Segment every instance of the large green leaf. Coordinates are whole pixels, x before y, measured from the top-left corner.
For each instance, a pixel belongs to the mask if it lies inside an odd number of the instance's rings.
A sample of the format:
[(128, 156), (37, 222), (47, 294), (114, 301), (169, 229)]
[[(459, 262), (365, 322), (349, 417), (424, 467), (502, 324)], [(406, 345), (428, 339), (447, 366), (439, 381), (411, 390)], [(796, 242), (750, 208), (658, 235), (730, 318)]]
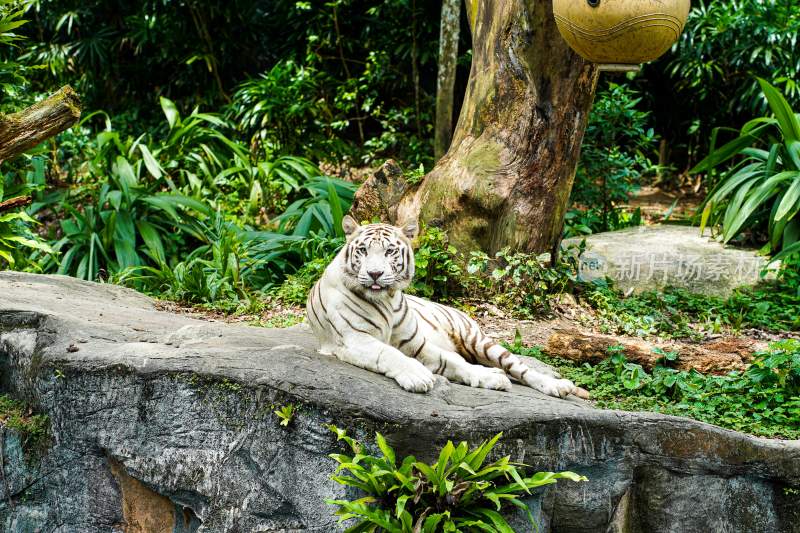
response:
[(139, 144), (138, 147), (141, 153), (146, 167), (148, 171), (154, 178), (159, 179), (163, 176), (164, 172), (160, 165), (151, 152), (147, 146), (143, 144)]
[(800, 206), (799, 204), (800, 200), (800, 172), (798, 172), (797, 176), (793, 181), (779, 203), (774, 218), (778, 220), (782, 220), (797, 211)]
[(169, 124), (170, 128), (171, 129), (180, 124), (180, 116), (176, 106), (172, 101), (162, 96), (160, 99), (160, 104)]
[(123, 269), (139, 265), (140, 261), (136, 249), (136, 234), (134, 222), (130, 213), (126, 211), (120, 211), (116, 213), (114, 225), (114, 249), (116, 258), (120, 268)]
[(136, 220), (136, 226), (152, 258), (159, 264), (166, 264), (166, 259), (162, 239), (156, 227), (144, 220)]
[(750, 146), (759, 140), (759, 135), (770, 125), (764, 124), (753, 129), (748, 133), (741, 136), (727, 143), (710, 154), (689, 171), (691, 173), (697, 173), (707, 171), (737, 155), (745, 148)]
[(783, 182), (788, 180), (795, 179), (800, 176), (800, 172), (796, 171), (784, 171), (768, 178), (756, 189), (750, 193), (747, 199), (728, 225), (724, 229), (724, 242), (728, 242), (731, 238), (737, 234), (743, 225), (755, 211), (763, 205), (765, 201), (779, 192), (778, 186)]
[(800, 142), (800, 122), (783, 95), (768, 82), (764, 79), (758, 78), (758, 82), (779, 125), (785, 140), (791, 143), (796, 142)]

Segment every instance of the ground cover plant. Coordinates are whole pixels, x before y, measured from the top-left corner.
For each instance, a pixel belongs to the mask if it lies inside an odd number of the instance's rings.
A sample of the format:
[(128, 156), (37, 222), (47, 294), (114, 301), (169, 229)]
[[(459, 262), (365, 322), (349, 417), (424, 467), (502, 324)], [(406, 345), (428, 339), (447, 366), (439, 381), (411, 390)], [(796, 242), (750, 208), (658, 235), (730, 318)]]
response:
[(601, 331), (639, 336), (656, 336), (668, 338), (699, 339), (706, 335), (728, 330), (739, 331), (752, 328), (775, 332), (800, 330), (800, 295), (796, 271), (792, 268), (786, 270), (777, 281), (765, 282), (752, 288), (748, 287), (737, 289), (727, 298), (694, 294), (683, 289), (668, 288), (663, 291), (650, 291), (625, 298), (617, 291), (607, 286), (593, 287), (584, 293), (584, 298), (599, 314)]
[(10, 397), (5, 394), (0, 394), (0, 427), (3, 431), (7, 428), (17, 432), (21, 440), (21, 445), (26, 452), (33, 452), (40, 451), (47, 443), (50, 432), (50, 421), (48, 416), (35, 413), (31, 408), (20, 401)]
[(384, 531), (394, 533), (465, 531), (493, 531), (508, 533), (514, 532), (500, 512), (516, 506), (526, 514), (532, 528), (538, 527), (523, 498), (539, 487), (555, 483), (559, 480), (587, 481), (586, 477), (570, 472), (538, 472), (532, 475), (525, 474), (525, 465), (513, 462), (506, 456), (490, 462), (489, 458), (502, 433), (472, 448), (464, 441), (456, 445), (450, 441), (441, 449), (437, 461), (430, 464), (418, 460), (413, 456), (399, 458), (380, 433), (376, 434), (377, 454), (372, 455), (364, 445), (348, 436), (345, 430), (332, 426), (331, 430), (349, 447), (349, 453), (330, 455), (338, 464), (333, 480), (343, 485), (359, 489), (364, 496), (353, 500), (329, 500), (329, 504), (339, 507), (336, 512), (342, 522), (350, 520), (354, 523), (347, 528), (348, 532)]
[(680, 357), (680, 353), (661, 353), (660, 361), (651, 372), (645, 371), (639, 364), (628, 362), (618, 350), (611, 349), (607, 359), (597, 365), (585, 364), (581, 365), (559, 358), (549, 357), (537, 347), (525, 347), (518, 343), (510, 348), (520, 354), (535, 357), (553, 365), (567, 378), (591, 391), (593, 404), (602, 408), (635, 411), (652, 411), (674, 415), (685, 416), (724, 427), (760, 436), (800, 439), (800, 341), (791, 339), (772, 343), (768, 349), (755, 353), (753, 363), (746, 371), (735, 371), (725, 375), (707, 375), (694, 371), (679, 371), (670, 366)]

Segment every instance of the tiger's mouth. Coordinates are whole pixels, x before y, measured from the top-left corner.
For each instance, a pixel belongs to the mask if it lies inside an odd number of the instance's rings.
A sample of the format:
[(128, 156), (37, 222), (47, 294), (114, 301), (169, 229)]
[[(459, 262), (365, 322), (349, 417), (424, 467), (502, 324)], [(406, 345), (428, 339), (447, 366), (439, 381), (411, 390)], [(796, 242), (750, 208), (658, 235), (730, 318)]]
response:
[(387, 288), (376, 283), (374, 283), (366, 288), (370, 289), (368, 290), (375, 291), (380, 291), (385, 289)]

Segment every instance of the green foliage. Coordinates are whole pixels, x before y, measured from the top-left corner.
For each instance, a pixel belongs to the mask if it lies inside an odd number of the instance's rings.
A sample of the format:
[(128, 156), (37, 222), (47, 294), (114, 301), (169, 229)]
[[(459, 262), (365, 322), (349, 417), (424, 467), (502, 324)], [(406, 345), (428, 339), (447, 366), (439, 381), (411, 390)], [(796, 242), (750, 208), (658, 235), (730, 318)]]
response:
[(628, 201), (630, 195), (638, 189), (642, 175), (653, 168), (646, 153), (652, 150), (656, 137), (652, 129), (647, 129), (648, 113), (637, 108), (641, 100), (635, 91), (623, 84), (610, 83), (606, 89), (598, 93), (590, 114), (589, 121), (585, 132), (580, 161), (573, 186), (571, 201), (589, 212), (589, 216), (580, 217), (573, 215), (567, 219), (567, 232), (569, 236), (621, 228), (640, 222), (640, 218), (635, 219), (621, 215), (618, 206)]
[[(30, 227), (37, 222), (23, 211), (0, 213), (0, 266), (4, 262), (13, 268), (22, 254), (38, 250), (45, 253), (52, 253), (50, 246), (41, 240), (38, 235), (32, 232)], [(3, 197), (1, 185), (0, 187), (0, 201)]]
[(71, 83), (82, 97), (87, 109), (104, 109), (113, 113), (116, 126), (125, 131), (155, 125), (159, 118), (149, 104), (164, 95), (185, 109), (229, 104), (227, 111), (249, 138), (278, 155), (295, 154), (326, 161), (358, 163), (391, 156), (417, 164), (431, 162), (433, 95), (435, 91), (439, 7), (435, 3), (351, 0), (297, 2), (219, 1), (181, 3), (163, 2), (135, 2), (122, 5), (104, 0), (35, 0), (28, 13), (33, 22), (26, 29), (30, 41), (22, 62), (47, 67), (35, 71), (33, 86), (42, 93), (59, 84)]
[(800, 102), (800, 88), (795, 77), (800, 69), (800, 56), (797, 52), (797, 43), (800, 36), (800, 13), (794, 3), (781, 0), (733, 0), (725, 2), (702, 0), (693, 4), (687, 23), (673, 54), (669, 67), (678, 89), (683, 95), (690, 95), (697, 109), (703, 110), (702, 119), (727, 113), (729, 119), (737, 115), (764, 112), (767, 105), (756, 82), (756, 76), (774, 79), (793, 102)]
[(246, 81), (237, 88), (230, 110), (240, 129), (251, 139), (253, 144), (260, 144), (275, 152), (296, 154), (301, 153), (320, 159), (344, 155), (346, 148), (336, 136), (337, 123), (334, 119), (335, 110), (330, 109), (325, 99), (319, 97), (323, 76), (313, 66), (305, 67), (290, 59), (277, 64), (257, 78)]
[(773, 116), (760, 117), (750, 121), (741, 128), (739, 137), (714, 150), (691, 171), (696, 172), (708, 171), (728, 162), (719, 181), (707, 198), (701, 220), (701, 230), (707, 225), (722, 225), (722, 240), (726, 243), (746, 229), (753, 231), (766, 229), (768, 236), (767, 251), (800, 250), (800, 176), (800, 115), (795, 114), (783, 96), (768, 82), (758, 79)]
[(157, 266), (128, 266), (113, 281), (135, 287), (163, 298), (191, 303), (210, 304), (226, 307), (237, 306), (241, 300), (247, 300), (250, 277), (255, 275), (258, 265), (249, 258), (241, 229), (228, 222), (218, 212), (206, 221), (194, 221), (192, 231), (204, 243), (193, 250), (185, 260), (169, 265), (163, 257), (156, 260)]
[[(53, 246), (62, 256), (59, 264), (53, 256), (43, 258), (40, 265), (42, 270), (74, 275), (86, 279), (109, 278), (158, 296), (227, 309), (253, 305), (253, 291), (272, 287), (316, 253), (327, 254), (340, 245), (341, 215), (350, 207), (355, 185), (321, 176), (316, 166), (306, 159), (288, 156), (260, 159), (234, 139), (228, 137), (229, 125), (220, 116), (195, 111), (183, 117), (172, 101), (162, 97), (161, 106), (167, 121), (162, 136), (125, 138), (117, 131), (106, 129), (89, 142), (79, 144), (91, 157), (88, 164), (69, 168), (72, 181), (81, 184), (70, 194), (43, 199), (38, 205), (67, 215), (60, 221), (61, 237)], [(286, 209), (273, 220), (278, 232), (255, 231), (245, 222), (263, 216), (268, 211)]]
[(415, 252), (415, 275), (409, 291), (423, 297), (444, 300), (459, 286), (462, 270), (456, 248), (450, 244), (444, 231), (434, 227), (425, 227), (417, 239), (417, 248)]
[(280, 425), (284, 427), (288, 427), (295, 415), (296, 409), (296, 405), (290, 403), (279, 407), (273, 411), (280, 420)]
[(333, 255), (328, 255), (323, 257), (319, 257), (307, 262), (293, 274), (288, 275), (283, 283), (274, 291), (274, 295), (283, 303), (296, 305), (305, 305), (307, 297), (309, 292), (322, 275), (325, 269), (332, 260)]
[(17, 0), (0, 0), (0, 95), (4, 96), (0, 105), (0, 111), (4, 111), (6, 106), (6, 96), (12, 101), (19, 97), (19, 92), (27, 81), (25, 75), (28, 68), (13, 58), (16, 54), (18, 41), (24, 38), (18, 32), (27, 21), (24, 17), (25, 11), (30, 2)]
[(39, 449), (45, 444), (49, 437), (50, 431), (50, 421), (48, 416), (43, 414), (33, 414), (32, 410), (23, 403), (3, 394), (0, 398), (0, 426), (14, 430), (18, 432), (23, 447), (27, 452)]
[(591, 391), (593, 401), (601, 408), (632, 410), (646, 410), (689, 417), (728, 428), (766, 437), (800, 438), (800, 343), (796, 339), (772, 343), (767, 350), (755, 353), (751, 366), (746, 371), (736, 371), (723, 375), (707, 375), (694, 371), (680, 371), (672, 367), (681, 354), (659, 352), (661, 356), (656, 367), (649, 374), (640, 365), (628, 362), (618, 349), (611, 350), (610, 357), (597, 365), (583, 364), (546, 356), (537, 348), (524, 348), (518, 345), (512, 348), (523, 355), (533, 356), (556, 366), (564, 377)]
[(545, 265), (534, 255), (522, 253), (513, 253), (507, 248), (500, 251), (492, 258), (482, 252), (472, 252), (467, 268), (468, 276), (465, 283), (468, 294), (480, 294), (482, 298), (488, 298), (502, 308), (509, 310), (516, 317), (529, 318), (549, 312), (551, 299), (565, 292), (571, 292), (579, 282), (577, 270), (577, 259), (580, 252), (562, 254), (561, 260), (553, 267)]
[(340, 484), (360, 490), (366, 495), (356, 500), (329, 500), (329, 504), (338, 506), (337, 514), (342, 522), (354, 520), (347, 532), (384, 531), (394, 533), (457, 531), (491, 531), (514, 533), (500, 512), (514, 506), (526, 512), (533, 528), (537, 526), (523, 498), (536, 488), (555, 483), (560, 479), (585, 482), (587, 478), (571, 472), (539, 472), (527, 478), (521, 471), (525, 465), (511, 462), (509, 455), (489, 463), (487, 459), (503, 433), (471, 449), (466, 441), (455, 445), (450, 441), (443, 447), (436, 462), (429, 464), (419, 461), (413, 456), (399, 458), (380, 433), (376, 434), (376, 443), (381, 455), (369, 455), (361, 444), (348, 436), (344, 430), (330, 426), (338, 439), (346, 442), (353, 454), (331, 454), (339, 464), (332, 479)]
[(332, 238), (336, 237), (343, 238), (342, 219), (352, 203), (356, 188), (355, 184), (341, 180), (325, 177), (316, 177), (310, 179), (301, 187), (308, 195), (297, 200), (287, 207), (286, 211), (275, 219), (279, 224), (280, 232), (291, 232), (293, 236), (308, 237), (315, 234), (322, 235)]
[(668, 288), (661, 292), (651, 291), (622, 298), (619, 292), (607, 287), (595, 287), (583, 294), (584, 298), (596, 309), (602, 332), (640, 336), (653, 336), (698, 339), (709, 333), (718, 333), (724, 328), (739, 330), (754, 328), (771, 331), (800, 331), (800, 286), (795, 269), (791, 268), (786, 270), (781, 279), (774, 282), (767, 282), (755, 287), (738, 289), (727, 299), (690, 293), (684, 289)]

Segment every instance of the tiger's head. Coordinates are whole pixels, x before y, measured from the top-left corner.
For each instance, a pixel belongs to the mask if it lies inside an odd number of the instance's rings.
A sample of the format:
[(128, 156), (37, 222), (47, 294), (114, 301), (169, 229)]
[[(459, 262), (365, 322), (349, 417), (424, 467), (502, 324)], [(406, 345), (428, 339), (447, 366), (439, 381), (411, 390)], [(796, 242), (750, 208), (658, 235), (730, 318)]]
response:
[(347, 241), (343, 252), (343, 281), (350, 290), (358, 290), (374, 296), (405, 289), (410, 283), (414, 275), (414, 257), (411, 240), (416, 237), (418, 230), (416, 222), (410, 222), (401, 227), (384, 224), (374, 224), (360, 225), (349, 215), (344, 217), (342, 224)]

